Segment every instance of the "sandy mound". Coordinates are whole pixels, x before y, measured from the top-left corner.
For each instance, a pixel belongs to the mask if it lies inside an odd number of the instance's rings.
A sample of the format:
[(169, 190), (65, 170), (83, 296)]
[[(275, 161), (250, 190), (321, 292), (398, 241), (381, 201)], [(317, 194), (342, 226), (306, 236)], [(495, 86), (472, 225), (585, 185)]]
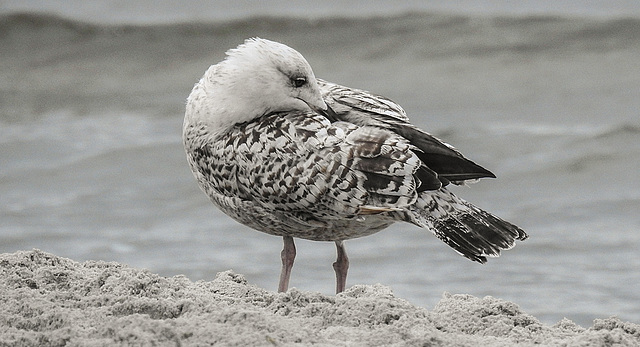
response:
[(585, 329), (568, 320), (563, 320), (552, 326), (543, 325), (536, 318), (521, 311), (516, 304), (490, 297), (478, 298), (467, 295), (445, 295), (432, 311), (417, 307), (402, 299), (395, 298), (388, 287), (356, 285), (336, 297), (292, 289), (286, 293), (276, 293), (249, 285), (242, 276), (228, 271), (220, 273), (214, 280), (193, 282), (182, 276), (167, 278), (120, 264), (95, 261), (80, 263), (35, 250), (0, 255), (0, 345), (40, 346), (165, 345), (283, 346), (296, 345), (337, 346), (506, 346), (520, 345), (579, 346), (640, 346), (640, 325), (609, 318), (596, 320), (591, 328)]

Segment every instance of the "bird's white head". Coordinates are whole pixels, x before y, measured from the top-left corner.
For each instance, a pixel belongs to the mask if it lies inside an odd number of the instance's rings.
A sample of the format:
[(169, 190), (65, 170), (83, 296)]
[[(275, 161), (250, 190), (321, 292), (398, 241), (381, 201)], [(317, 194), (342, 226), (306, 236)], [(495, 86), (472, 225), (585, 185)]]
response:
[(208, 69), (192, 91), (188, 99), (185, 122), (204, 122), (216, 133), (224, 132), (236, 124), (248, 121), (269, 113), (276, 112), (313, 110), (320, 113), (328, 109), (323, 100), (314, 74), (309, 64), (299, 52), (281, 43), (258, 38), (253, 38), (247, 40), (236, 48), (228, 51), (226, 59)]

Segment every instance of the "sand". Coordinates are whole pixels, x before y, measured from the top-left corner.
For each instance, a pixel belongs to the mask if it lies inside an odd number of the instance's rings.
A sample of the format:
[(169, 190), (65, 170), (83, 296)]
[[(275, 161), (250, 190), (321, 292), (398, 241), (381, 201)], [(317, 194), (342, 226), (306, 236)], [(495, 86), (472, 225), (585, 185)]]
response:
[(183, 276), (165, 277), (118, 263), (98, 261), (78, 262), (36, 250), (0, 255), (0, 346), (110, 346), (114, 345), (179, 346), (219, 345), (226, 346), (541, 346), (640, 346), (640, 325), (613, 318), (596, 319), (591, 327), (583, 328), (566, 319), (551, 326), (542, 324), (534, 317), (524, 312), (514, 303), (491, 297), (479, 298), (463, 294), (446, 294), (432, 310), (415, 306), (405, 300), (395, 297), (388, 287), (381, 285), (355, 285), (336, 296), (291, 289), (286, 293), (277, 293), (250, 285), (242, 275), (227, 271), (219, 273), (214, 280), (193, 282)]

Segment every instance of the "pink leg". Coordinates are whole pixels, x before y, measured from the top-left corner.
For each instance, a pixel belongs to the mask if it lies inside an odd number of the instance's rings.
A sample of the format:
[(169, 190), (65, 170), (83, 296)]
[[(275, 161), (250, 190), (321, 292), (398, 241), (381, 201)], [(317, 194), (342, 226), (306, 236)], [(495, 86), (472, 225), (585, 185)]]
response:
[(343, 292), (345, 289), (346, 283), (346, 279), (349, 266), (349, 261), (342, 241), (336, 241), (337, 255), (337, 260), (333, 263), (333, 267), (335, 271), (336, 275), (336, 294)]
[(286, 292), (288, 288), (291, 272), (296, 254), (296, 250), (293, 238), (289, 236), (283, 236), (284, 246), (282, 252), (281, 251), (282, 267), (278, 288), (278, 292)]

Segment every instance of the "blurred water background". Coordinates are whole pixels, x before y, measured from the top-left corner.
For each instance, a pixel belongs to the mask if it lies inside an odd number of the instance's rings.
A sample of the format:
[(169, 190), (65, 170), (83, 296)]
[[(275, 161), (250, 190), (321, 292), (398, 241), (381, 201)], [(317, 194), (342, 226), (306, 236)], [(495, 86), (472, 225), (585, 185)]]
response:
[[(495, 172), (499, 178), (453, 189), (458, 195), (526, 229), (531, 238), (483, 266), (460, 257), (429, 233), (407, 224), (397, 224), (382, 233), (345, 243), (352, 263), (347, 285), (380, 283), (391, 286), (397, 296), (431, 309), (445, 291), (510, 299), (549, 325), (566, 317), (584, 326), (611, 314), (640, 324), (640, 3), (636, 1), (535, 1), (381, 2), (357, 1), (298, 2), (200, 1), (0, 1), (0, 253), (37, 248), (79, 261), (91, 259), (121, 262), (167, 276), (183, 274), (194, 280), (210, 280), (220, 271), (231, 269), (246, 276), (249, 282), (275, 291), (279, 274), (281, 239), (245, 228), (219, 212), (199, 190), (187, 166), (181, 142), (181, 127), (186, 96), (208, 66), (224, 58), (224, 52), (252, 35), (279, 41), (300, 50), (321, 78), (385, 95), (403, 105), (415, 124), (456, 146), (468, 157)], [(291, 284), (301, 289), (333, 293), (335, 245), (300, 240)]]

